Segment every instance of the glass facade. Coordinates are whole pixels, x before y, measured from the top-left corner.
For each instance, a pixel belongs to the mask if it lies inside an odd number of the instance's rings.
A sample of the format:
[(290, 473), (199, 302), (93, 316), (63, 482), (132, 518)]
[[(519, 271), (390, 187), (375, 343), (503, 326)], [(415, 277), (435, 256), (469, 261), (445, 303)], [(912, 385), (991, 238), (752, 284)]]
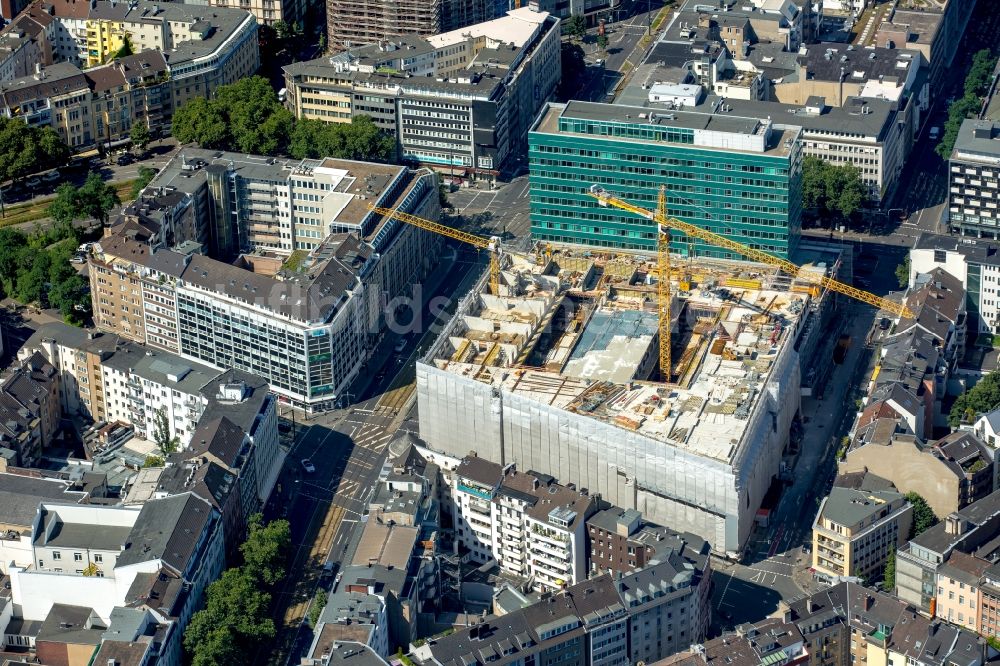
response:
[[(634, 122), (572, 118), (563, 113), (555, 127), (544, 121), (529, 134), (531, 231), (537, 240), (652, 252), (656, 247), (656, 227), (653, 222), (613, 208), (600, 206), (587, 192), (596, 183), (614, 195), (650, 210), (656, 209), (660, 185), (666, 186), (668, 214), (745, 244), (787, 258), (795, 249), (800, 238), (801, 156), (797, 141), (788, 141), (765, 152), (699, 146), (696, 130), (655, 124), (637, 118)], [(671, 235), (673, 251), (720, 258), (740, 258), (731, 252), (690, 238), (678, 232)]]

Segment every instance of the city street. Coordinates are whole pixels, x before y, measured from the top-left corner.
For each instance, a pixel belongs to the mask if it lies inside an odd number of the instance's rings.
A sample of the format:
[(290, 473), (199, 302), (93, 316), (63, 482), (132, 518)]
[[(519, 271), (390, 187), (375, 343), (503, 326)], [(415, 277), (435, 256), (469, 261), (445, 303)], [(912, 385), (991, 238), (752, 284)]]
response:
[[(285, 517), (290, 521), (294, 551), (290, 573), (274, 600), (279, 632), (273, 647), (263, 650), (256, 663), (280, 664), (295, 663), (312, 641), (312, 629), (303, 620), (320, 582), (324, 563), (332, 563), (334, 573), (351, 560), (361, 533), (365, 508), (374, 493), (376, 481), (384, 463), (389, 442), (401, 426), (414, 431), (414, 365), (417, 357), (438, 336), (442, 322), (453, 312), (454, 302), (468, 291), (485, 269), (485, 258), (473, 249), (458, 246), (444, 249), (442, 263), (433, 273), (441, 282), (428, 286), (415, 334), (406, 334), (407, 346), (399, 355), (393, 350), (400, 336), (389, 332), (382, 340), (373, 358), (379, 359), (360, 376), (346, 398), (357, 401), (349, 407), (303, 421), (301, 415), (296, 415), (294, 442), (279, 480), (280, 489), (273, 494), (266, 511), (268, 518)], [(432, 316), (427, 302), (435, 295), (448, 295), (453, 301), (437, 319)], [(310, 459), (316, 472), (305, 473), (301, 460)]]

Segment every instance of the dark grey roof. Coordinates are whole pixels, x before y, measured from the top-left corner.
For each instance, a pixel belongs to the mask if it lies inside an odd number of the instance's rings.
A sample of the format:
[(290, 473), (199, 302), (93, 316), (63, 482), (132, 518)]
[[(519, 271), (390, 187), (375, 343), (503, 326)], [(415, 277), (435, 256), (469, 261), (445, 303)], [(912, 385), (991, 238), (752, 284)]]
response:
[(176, 278), (181, 276), (189, 261), (189, 257), (185, 255), (165, 249), (154, 250), (146, 243), (129, 239), (125, 234), (119, 233), (101, 239), (98, 243), (100, 250), (107, 254), (134, 262), (139, 265), (171, 276)]
[(126, 526), (110, 525), (96, 526), (90, 522), (82, 523), (69, 522), (60, 515), (59, 506), (46, 505), (40, 508), (41, 521), (39, 529), (32, 534), (33, 545), (51, 548), (87, 548), (97, 550), (118, 551), (126, 541), (132, 528)]
[(330, 651), (328, 664), (338, 664), (342, 666), (387, 666), (387, 662), (380, 657), (373, 649), (366, 645), (354, 642), (338, 641), (335, 647)]
[(85, 493), (68, 490), (69, 484), (63, 481), (28, 477), (6, 473), (0, 473), (0, 524), (15, 526), (19, 525), (27, 528), (31, 526), (37, 513), (40, 502), (53, 503), (80, 503), (86, 498)]
[(121, 567), (158, 559), (183, 576), (187, 572), (202, 535), (214, 519), (212, 507), (204, 500), (191, 493), (186, 493), (146, 502), (140, 511), (135, 524), (127, 538), (126, 547), (118, 559), (117, 566)]
[[(828, 103), (822, 104), (822, 113), (807, 112), (807, 107), (820, 107), (818, 100), (812, 98), (803, 105), (773, 102), (724, 98), (712, 95), (707, 97), (693, 110), (709, 112), (722, 116), (730, 115), (760, 117), (770, 117), (774, 122), (801, 126), (804, 131), (835, 132), (845, 136), (838, 137), (839, 140), (848, 140), (852, 137), (873, 137), (881, 141), (891, 132), (896, 131), (897, 104), (889, 100), (848, 97), (843, 107)], [(650, 104), (652, 108), (658, 105)]]
[[(857, 81), (870, 80), (879, 78), (905, 80), (910, 67), (918, 66), (923, 56), (918, 51), (872, 47), (856, 48), (840, 43), (819, 43), (804, 46), (805, 53), (800, 52), (798, 63), (806, 67), (809, 78), (820, 81), (839, 81), (843, 69), (848, 81)], [(863, 77), (854, 77), (854, 72), (863, 73)]]
[(184, 459), (189, 456), (188, 452), (178, 452), (170, 456), (171, 464), (163, 468), (157, 481), (159, 489), (169, 494), (178, 494), (190, 491), (212, 504), (221, 512), (229, 497), (236, 487), (236, 476), (225, 468), (213, 461), (203, 462)]
[(199, 456), (207, 453), (212, 455), (225, 465), (231, 468), (241, 467), (239, 458), (243, 448), (244, 439), (247, 435), (244, 430), (226, 417), (222, 417), (209, 420), (202, 419), (192, 434), (189, 456)]
[(499, 464), (474, 455), (464, 457), (456, 470), (457, 475), (470, 479), (489, 486), (496, 486), (501, 480), (503, 473), (503, 468)]
[[(256, 375), (241, 370), (231, 369), (222, 373), (203, 386), (201, 390), (203, 396), (209, 401), (201, 418), (202, 422), (224, 416), (250, 434), (254, 435), (256, 418), (265, 411), (269, 395), (269, 388), (266, 380)], [(239, 389), (242, 397), (238, 400), (231, 400), (219, 391), (225, 387), (234, 390)]]
[(826, 519), (843, 526), (852, 527), (863, 521), (874, 518), (884, 510), (887, 504), (897, 501), (902, 498), (902, 494), (891, 490), (870, 491), (834, 486), (821, 507), (821, 515)]
[(86, 607), (58, 604), (53, 604), (40, 628), (36, 637), (36, 642), (45, 642), (97, 646), (101, 641), (102, 634), (107, 628), (104, 623), (94, 610)]
[(218, 375), (218, 371), (206, 365), (186, 359), (172, 353), (130, 342), (125, 342), (109, 357), (103, 360), (103, 365), (126, 374), (131, 374), (189, 395), (199, 395), (203, 386)]
[(1000, 527), (1000, 491), (996, 491), (980, 500), (960, 509), (957, 514), (965, 523), (965, 527), (961, 534), (948, 534), (946, 522), (941, 522), (913, 538), (910, 542), (930, 551), (946, 555), (950, 553), (953, 548), (961, 546), (964, 551), (972, 550), (992, 538)]
[(1000, 242), (990, 239), (977, 239), (928, 233), (921, 233), (914, 245), (914, 249), (931, 250), (940, 250), (948, 252), (957, 252), (963, 255), (969, 263), (984, 265), (1000, 265)]
[(93, 353), (101, 356), (113, 352), (122, 340), (117, 335), (94, 330), (76, 327), (60, 322), (54, 322), (41, 325), (25, 342), (24, 348), (31, 349), (41, 349), (43, 341), (51, 340), (62, 346)]

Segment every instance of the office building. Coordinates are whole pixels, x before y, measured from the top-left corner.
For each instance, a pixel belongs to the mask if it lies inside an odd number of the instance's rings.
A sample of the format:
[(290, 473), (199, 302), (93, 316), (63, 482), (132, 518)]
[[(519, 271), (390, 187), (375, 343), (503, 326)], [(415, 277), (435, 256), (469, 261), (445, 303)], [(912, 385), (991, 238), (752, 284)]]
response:
[[(468, 432), (476, 432), (475, 450), (480, 458), (548, 475), (585, 489), (624, 509), (637, 509), (654, 522), (707, 539), (718, 552), (741, 553), (768, 487), (777, 474), (799, 393), (800, 368), (796, 344), (807, 346), (814, 329), (805, 323), (824, 307), (799, 286), (773, 282), (765, 269), (755, 289), (744, 290), (739, 304), (721, 298), (718, 290), (676, 292), (671, 309), (674, 353), (669, 387), (656, 381), (657, 320), (643, 305), (655, 298), (656, 288), (647, 278), (653, 268), (637, 259), (617, 266), (581, 253), (558, 252), (539, 263), (512, 256), (501, 272), (500, 294), (487, 293), (485, 280), (462, 301), (452, 319), (416, 366), (421, 437), (432, 451), (460, 458), (469, 451)], [(617, 297), (613, 303), (598, 302), (592, 295), (611, 288)], [(701, 280), (712, 280), (711, 262), (701, 262)], [(762, 318), (753, 303), (771, 304)], [(732, 264), (716, 274), (732, 276)], [(742, 359), (755, 359), (752, 370)]]
[(913, 518), (913, 508), (902, 494), (889, 490), (870, 491), (861, 489), (834, 487), (822, 502), (813, 525), (812, 548), (812, 567), (819, 575), (835, 582), (842, 577), (862, 577), (866, 580), (876, 580), (883, 570), (890, 551), (906, 544)]
[(974, 0), (904, 0), (895, 4), (876, 28), (874, 42), (878, 47), (906, 49), (920, 51), (930, 67), (930, 80), (934, 85), (942, 83), (950, 71), (954, 56), (960, 44), (975, 6)]
[(948, 163), (949, 175), (948, 223), (952, 232), (960, 235), (991, 239), (1000, 238), (1000, 154), (1000, 124), (989, 120), (968, 119), (963, 122)]
[[(614, 249), (654, 251), (657, 243), (656, 223), (633, 214), (600, 205), (589, 193), (595, 185), (618, 197), (651, 210), (656, 208), (660, 186), (665, 186), (668, 214), (746, 245), (784, 257), (793, 253), (800, 239), (801, 165), (800, 127), (780, 124), (767, 118), (726, 116), (686, 111), (655, 111), (643, 108), (572, 101), (565, 105), (553, 104), (540, 114), (530, 133), (531, 233), (539, 240)], [(671, 245), (675, 252), (727, 259), (741, 259), (737, 254), (673, 232)]]
[(510, 10), (496, 19), (426, 38), (410, 34), (312, 61), (284, 67), (288, 106), (297, 117), (344, 123), (359, 115), (367, 115), (396, 138), (400, 159), (435, 168), (448, 178), (492, 181), (525, 153), (527, 131), (538, 110), (550, 99), (561, 76), (559, 21), (552, 15), (525, 7)]
[[(309, 410), (330, 409), (363, 366), (386, 324), (384, 304), (406, 294), (434, 267), (443, 237), (373, 214), (368, 205), (385, 206), (432, 219), (440, 214), (436, 182), (429, 171), (332, 159), (285, 162), (270, 158), (184, 149), (125, 212), (126, 219), (96, 245), (89, 259), (95, 319), (99, 327), (216, 368), (234, 368), (261, 376), (281, 398)], [(198, 253), (203, 247), (219, 259), (250, 251), (231, 264)]]
[(512, 465), (507, 467), (470, 455), (463, 459), (452, 477), (453, 516), (460, 545), (470, 551), (477, 562), (497, 561), (503, 570), (531, 579), (538, 590), (556, 590), (586, 579), (586, 519), (596, 510), (596, 498), (559, 484), (550, 476), (530, 471), (521, 474)]

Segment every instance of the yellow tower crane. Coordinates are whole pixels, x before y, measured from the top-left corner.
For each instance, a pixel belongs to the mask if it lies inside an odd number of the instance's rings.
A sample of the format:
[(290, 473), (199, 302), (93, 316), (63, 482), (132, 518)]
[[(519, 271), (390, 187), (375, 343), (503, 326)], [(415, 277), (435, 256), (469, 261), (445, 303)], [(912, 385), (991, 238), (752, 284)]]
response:
[[(602, 206), (611, 206), (657, 222), (661, 238), (663, 228), (672, 228), (716, 246), (731, 250), (756, 261), (774, 266), (792, 277), (812, 282), (832, 291), (843, 294), (901, 317), (913, 317), (913, 313), (904, 305), (840, 282), (828, 277), (800, 271), (800, 267), (792, 262), (731, 240), (725, 237), (689, 223), (653, 212), (610, 195), (601, 186), (595, 185), (590, 188), (590, 193)], [(662, 243), (658, 245), (658, 252), (663, 252)]]
[[(671, 312), (670, 271), (670, 235), (669, 228), (664, 225), (658, 225), (658, 247), (657, 262), (659, 277), (657, 284), (659, 347), (659, 358), (661, 374), (665, 382), (669, 383), (672, 378), (671, 337)], [(658, 199), (657, 219), (666, 219), (666, 188), (661, 186)]]
[(407, 224), (471, 245), (479, 249), (484, 249), (490, 251), (490, 270), (489, 277), (491, 294), (500, 295), (500, 277), (502, 250), (499, 237), (485, 238), (456, 229), (430, 220), (392, 209), (380, 207), (368, 204), (369, 210), (389, 218), (396, 219)]

